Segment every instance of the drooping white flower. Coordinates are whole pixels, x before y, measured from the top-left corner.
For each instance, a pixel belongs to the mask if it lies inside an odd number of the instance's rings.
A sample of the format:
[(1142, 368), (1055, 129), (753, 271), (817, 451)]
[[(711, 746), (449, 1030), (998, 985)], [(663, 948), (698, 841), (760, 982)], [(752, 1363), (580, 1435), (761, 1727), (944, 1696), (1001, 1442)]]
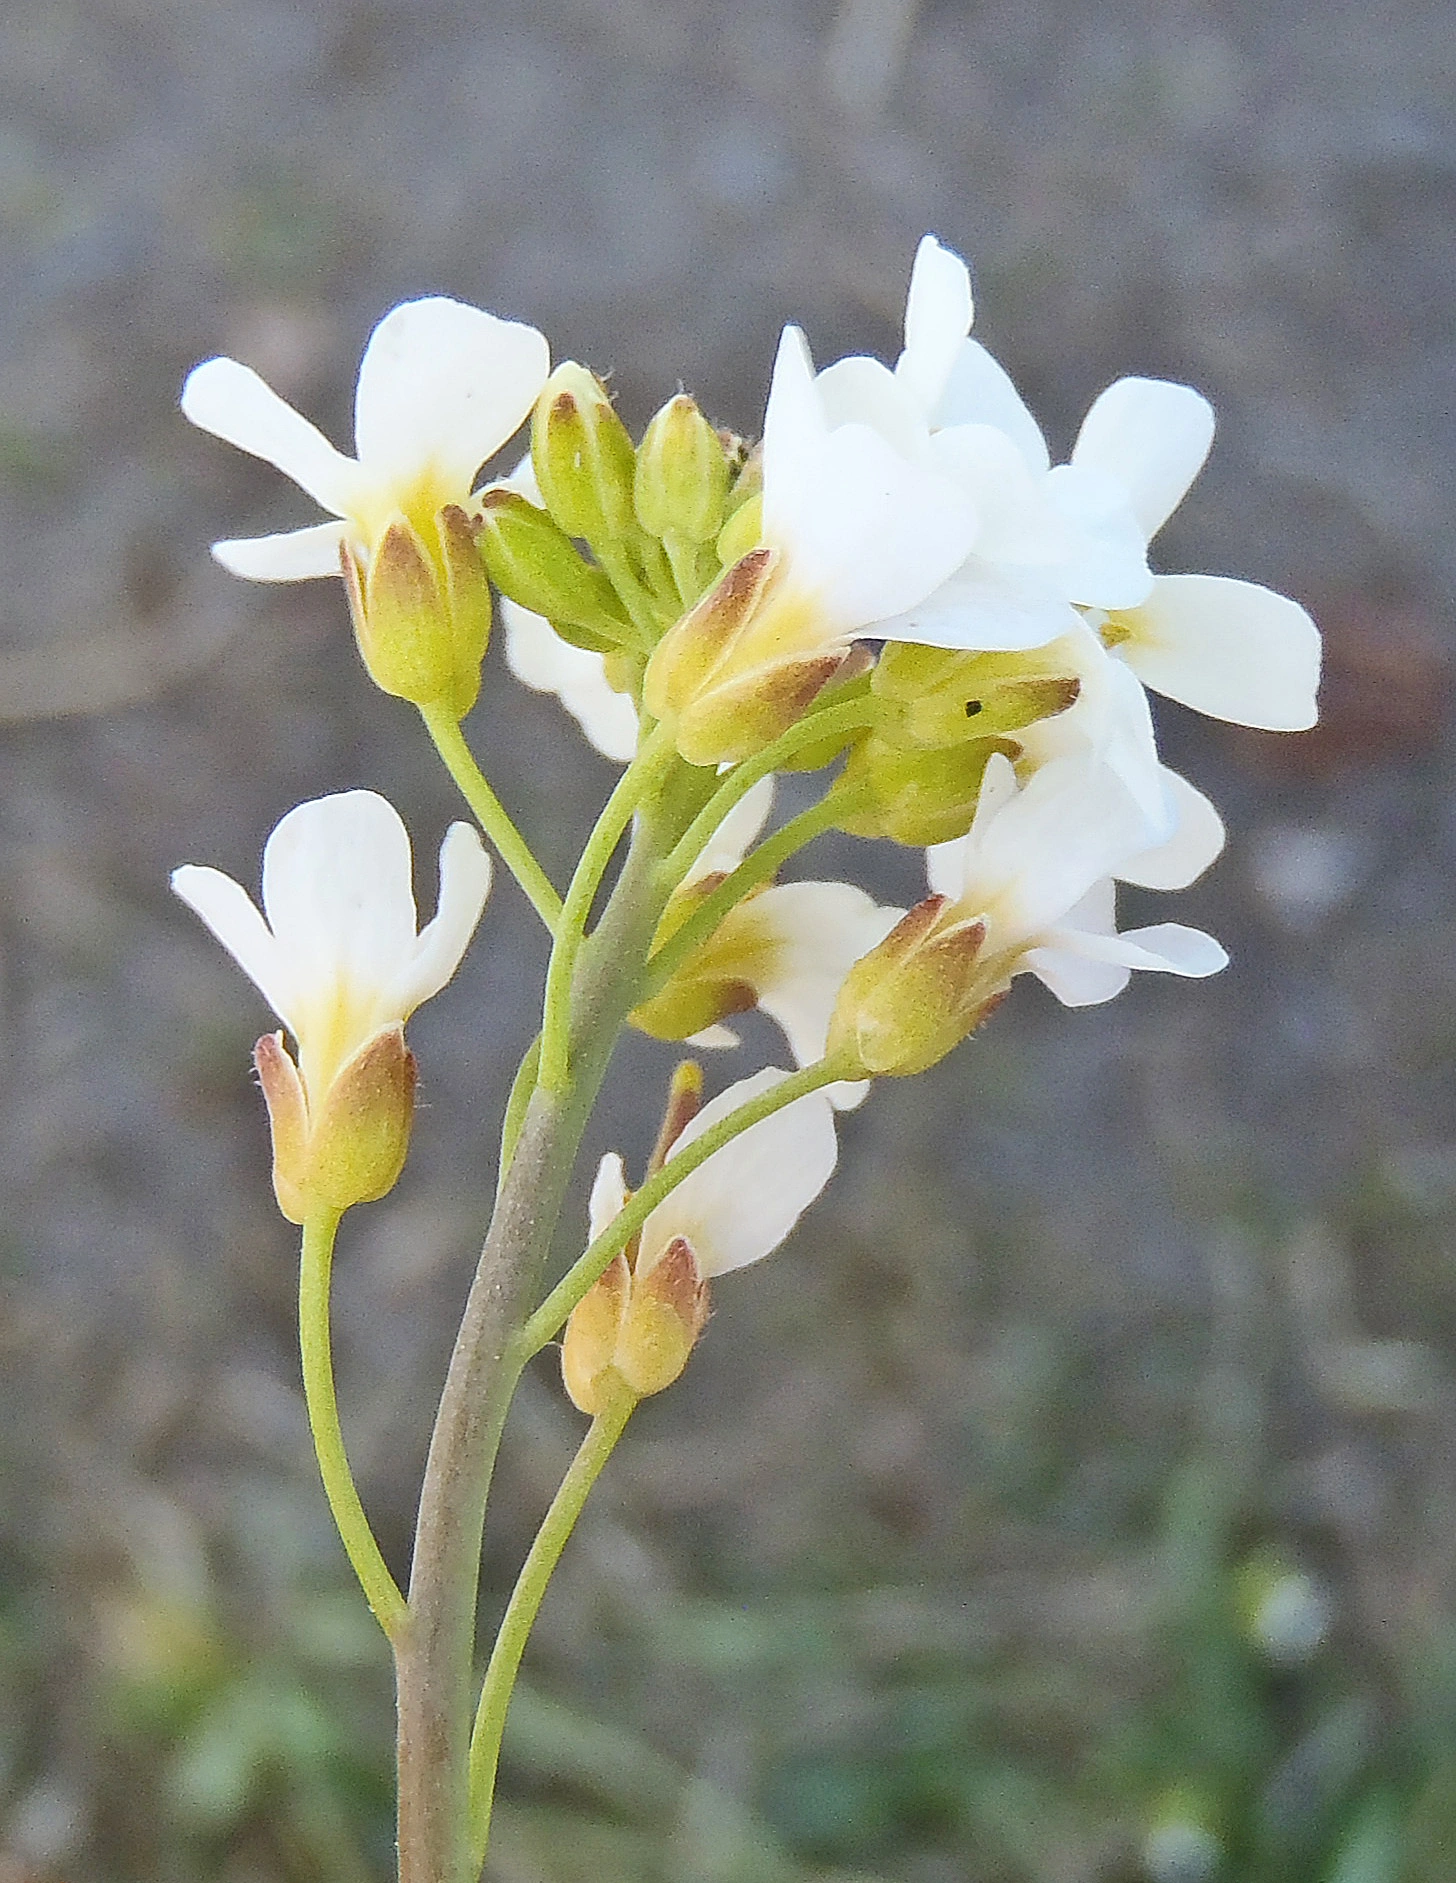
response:
[(230, 358), (214, 358), (193, 369), (183, 389), (182, 409), (191, 422), (284, 471), (336, 520), (274, 535), (215, 543), (214, 554), (233, 573), (256, 580), (289, 581), (339, 573), (341, 542), (366, 558), (394, 519), (401, 516), (429, 541), (433, 519), (447, 506), (468, 504), (477, 470), (521, 427), (549, 372), (549, 348), (535, 328), (438, 296), (409, 302), (393, 309), (374, 329), (361, 362), (355, 400), (356, 458), (347, 458), (249, 368)]
[(1150, 831), (1144, 812), (1113, 773), (1084, 759), (1053, 759), (1020, 788), (1010, 762), (998, 754), (988, 764), (975, 820), (967, 835), (927, 852), (931, 890), (950, 899), (961, 919), (984, 924), (983, 960), (997, 963), (1006, 980), (1023, 971), (1033, 972), (1067, 1005), (1095, 1004), (1118, 994), (1135, 968), (1201, 978), (1226, 966), (1227, 954), (1213, 938), (1180, 924), (1163, 924), (1119, 934), (1114, 926), (1115, 877), (1134, 878), (1139, 857), (1160, 851), (1170, 840), (1167, 832)]
[[(617, 1255), (572, 1312), (562, 1342), (563, 1381), (577, 1407), (593, 1415), (606, 1411), (624, 1392), (638, 1399), (662, 1391), (681, 1375), (706, 1321), (710, 1279), (761, 1259), (778, 1246), (829, 1179), (838, 1157), (833, 1108), (821, 1091), (802, 1096), (729, 1141), (688, 1174), (650, 1214), (630, 1246)], [(729, 1088), (697, 1114), (672, 1144), (666, 1169), (707, 1131), (790, 1076), (771, 1067)], [(602, 1159), (590, 1198), (590, 1234), (594, 1241), (618, 1218), (628, 1199), (622, 1160), (614, 1152)]]
[[(634, 1270), (639, 1278), (649, 1274), (679, 1237), (688, 1243), (702, 1277), (711, 1278), (756, 1262), (776, 1249), (829, 1180), (838, 1158), (834, 1111), (822, 1091), (805, 1095), (733, 1138), (686, 1177), (645, 1219)], [(674, 1143), (666, 1164), (730, 1114), (783, 1082), (789, 1075), (778, 1068), (767, 1068), (725, 1090), (700, 1110)], [(601, 1163), (591, 1197), (591, 1232), (593, 1239), (620, 1213), (626, 1194), (621, 1158), (611, 1153)]]
[(306, 802), (286, 814), (268, 840), (263, 854), (262, 912), (238, 882), (209, 866), (185, 865), (172, 872), (172, 886), (244, 969), (298, 1043), (298, 1069), (310, 1108), (319, 1105), (340, 1070), (383, 1029), (398, 1025), (450, 980), (474, 932), (490, 887), (491, 863), (476, 832), (465, 823), (452, 824), (441, 847), (439, 909), (418, 934), (409, 838), (397, 813), (383, 797), (361, 789)]

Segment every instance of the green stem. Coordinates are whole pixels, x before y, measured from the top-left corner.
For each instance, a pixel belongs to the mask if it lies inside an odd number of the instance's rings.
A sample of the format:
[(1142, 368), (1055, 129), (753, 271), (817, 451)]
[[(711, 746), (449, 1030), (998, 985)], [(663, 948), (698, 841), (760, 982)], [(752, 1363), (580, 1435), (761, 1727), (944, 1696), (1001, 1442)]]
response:
[(617, 544), (592, 542), (590, 546), (596, 560), (606, 574), (642, 639), (641, 653), (650, 653), (662, 635), (664, 625), (649, 591), (632, 569), (625, 553)]
[(669, 1157), (665, 1165), (648, 1180), (607, 1228), (601, 1233), (523, 1325), (516, 1345), (521, 1365), (554, 1338), (574, 1308), (664, 1198), (711, 1155), (752, 1126), (769, 1117), (806, 1094), (854, 1074), (851, 1068), (826, 1057), (791, 1075), (736, 1110)]
[(421, 707), (421, 716), (442, 760), (476, 818), (548, 930), (554, 935), (561, 915), (561, 899), (478, 766), (457, 721), (441, 709)]
[(666, 734), (659, 729), (645, 742), (614, 788), (585, 846), (560, 913), (546, 979), (538, 1081), (549, 1091), (564, 1092), (570, 1077), (568, 1046), (571, 1023), (571, 994), (573, 980), (590, 913), (608, 865), (645, 794), (672, 749)]
[(350, 1470), (339, 1420), (333, 1376), (330, 1333), (330, 1282), (333, 1248), (341, 1212), (322, 1210), (310, 1213), (303, 1227), (299, 1290), (300, 1347), (306, 1402), (318, 1465), (337, 1531), (370, 1607), (391, 1643), (396, 1640), (406, 1618), (406, 1605), (375, 1540)]
[(803, 750), (825, 740), (873, 724), (879, 716), (878, 704), (861, 697), (830, 707), (799, 722), (758, 753), (733, 768), (724, 778), (663, 865), (663, 875), (674, 888), (682, 881), (728, 813), (765, 776), (778, 769)]
[(498, 1198), (515, 1151), (527, 1108), (538, 1083), (541, 1041), (539, 1032), (532, 1041), (519, 1065), (509, 1093), (503, 1119), (497, 1177), (496, 1194)]
[(642, 1000), (651, 999), (702, 944), (710, 938), (728, 912), (738, 904), (749, 891), (770, 878), (788, 858), (825, 830), (833, 827), (843, 814), (844, 799), (831, 805), (826, 798), (790, 820), (741, 862), (650, 957)]
[(487, 1667), (470, 1746), (470, 1790), (473, 1861), (477, 1870), (483, 1865), (487, 1847), (500, 1749), (507, 1711), (527, 1642), (550, 1580), (592, 1488), (639, 1401), (623, 1386), (592, 1422), (542, 1522), (512, 1592)]

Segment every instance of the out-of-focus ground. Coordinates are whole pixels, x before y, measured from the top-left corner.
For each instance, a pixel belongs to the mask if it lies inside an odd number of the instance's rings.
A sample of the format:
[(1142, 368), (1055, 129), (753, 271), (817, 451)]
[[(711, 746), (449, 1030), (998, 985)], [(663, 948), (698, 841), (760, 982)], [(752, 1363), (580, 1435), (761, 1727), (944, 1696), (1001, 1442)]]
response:
[[(1456, 381), (1456, 42), (1441, 4), (1004, 0), (542, 0), (10, 0), (0, 29), (0, 939), (3, 943), (0, 1516), (0, 1877), (7, 1883), (356, 1883), (388, 1873), (388, 1680), (314, 1487), (292, 1343), (293, 1236), (272, 1208), (247, 1050), (266, 1019), (253, 992), (165, 887), (173, 863), (205, 859), (252, 882), (262, 837), (298, 798), (367, 782), (395, 798), (427, 854), (457, 807), (403, 707), (373, 692), (356, 663), (335, 587), (249, 588), (208, 562), (208, 541), (306, 520), (305, 498), (179, 420), (176, 389), (195, 359), (237, 353), (345, 441), (354, 361), (372, 322), (399, 298), (442, 290), (525, 319), (604, 370), (634, 426), (683, 382), (722, 423), (755, 429), (780, 323), (800, 320), (820, 356), (893, 349), (910, 256), (928, 227), (973, 261), (979, 325), (1065, 448), (1095, 391), (1129, 370), (1191, 380), (1214, 399), (1221, 429), (1209, 469), (1157, 547), (1163, 566), (1239, 573), (1301, 597), (1328, 629), (1327, 724), (1302, 740), (1238, 733), (1165, 711), (1167, 750), (1226, 810), (1228, 854), (1175, 911), (1226, 939), (1234, 965), (1211, 984), (1139, 983), (1110, 1008), (1069, 1015), (1028, 984), (975, 1043), (846, 1122), (842, 1173), (788, 1252), (727, 1284), (687, 1378), (638, 1418), (548, 1600), (508, 1748), (496, 1883), (776, 1883), (830, 1874), (936, 1883), (1203, 1877), (1219, 1836), (1225, 1878), (1438, 1883), (1456, 1851), (1456, 786), (1449, 700)], [(436, 1386), (480, 1231), (503, 1087), (530, 1027), (543, 950), (517, 894), (502, 886), (459, 983), (413, 1025), (425, 1097), (406, 1180), (345, 1230), (336, 1293), (341, 1394), (367, 1498), (398, 1567)], [(493, 654), (472, 735), (504, 797), (559, 872), (611, 776)], [(579, 1427), (544, 1367), (513, 1425), (490, 1531), (488, 1607), (497, 1606)], [(1301, 1569), (1326, 1605), (1323, 1643), (1282, 1669), (1242, 1629), (1252, 1558)], [(663, 1056), (633, 1048), (601, 1134), (641, 1156)]]

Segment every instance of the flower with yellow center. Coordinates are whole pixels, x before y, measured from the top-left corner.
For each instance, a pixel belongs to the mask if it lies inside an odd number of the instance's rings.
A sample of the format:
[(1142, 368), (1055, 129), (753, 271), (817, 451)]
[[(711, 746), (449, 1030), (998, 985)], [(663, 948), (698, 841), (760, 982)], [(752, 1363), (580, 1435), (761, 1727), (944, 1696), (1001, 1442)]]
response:
[(490, 885), (491, 863), (474, 829), (459, 822), (448, 831), (440, 854), (440, 892), (437, 916), (417, 934), (409, 838), (395, 810), (378, 794), (358, 790), (304, 803), (285, 815), (268, 840), (263, 858), (263, 913), (236, 881), (210, 866), (185, 865), (173, 872), (172, 885), (252, 979), (297, 1042), (296, 1062), (284, 1049), (281, 1034), (263, 1036), (255, 1052), (273, 1127), (275, 1186), (283, 1213), (300, 1222), (312, 1204), (341, 1208), (382, 1195), (395, 1183), (407, 1148), (413, 1104), (414, 1062), (403, 1042), (403, 1025), (415, 1008), (442, 988), (454, 972), (476, 927)]
[(459, 716), (473, 700), (490, 620), (489, 587), (474, 547), (469, 516), (476, 473), (525, 422), (550, 368), (548, 343), (535, 329), (438, 296), (405, 303), (386, 314), (371, 336), (360, 365), (355, 401), (356, 458), (346, 457), (247, 366), (221, 357), (196, 366), (183, 386), (182, 409), (191, 422), (283, 471), (333, 516), (328, 522), (267, 536), (217, 542), (212, 553), (233, 573), (254, 580), (289, 581), (345, 573), (362, 654), (382, 688), (426, 706), (445, 704)]

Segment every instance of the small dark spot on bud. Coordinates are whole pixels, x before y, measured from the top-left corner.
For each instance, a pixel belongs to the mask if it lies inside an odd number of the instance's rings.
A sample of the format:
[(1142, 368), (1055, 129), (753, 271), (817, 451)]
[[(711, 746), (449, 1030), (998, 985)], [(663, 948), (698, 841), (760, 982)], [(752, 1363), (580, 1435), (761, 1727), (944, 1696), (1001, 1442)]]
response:
[(978, 699), (972, 699), (965, 702), (964, 711), (965, 715), (968, 719), (979, 715), (983, 709), (983, 702)]

